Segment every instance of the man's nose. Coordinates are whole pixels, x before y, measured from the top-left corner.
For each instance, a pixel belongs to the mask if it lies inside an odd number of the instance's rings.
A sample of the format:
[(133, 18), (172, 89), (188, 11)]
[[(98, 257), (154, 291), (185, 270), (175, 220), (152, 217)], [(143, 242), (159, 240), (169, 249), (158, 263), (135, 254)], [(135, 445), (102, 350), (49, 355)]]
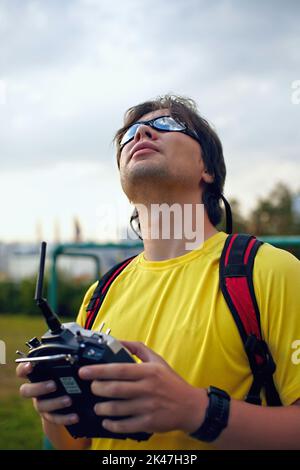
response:
[(147, 139), (155, 140), (156, 138), (156, 133), (154, 129), (147, 125), (143, 124), (141, 124), (136, 131), (134, 139), (136, 141), (138, 141), (145, 137), (149, 138)]

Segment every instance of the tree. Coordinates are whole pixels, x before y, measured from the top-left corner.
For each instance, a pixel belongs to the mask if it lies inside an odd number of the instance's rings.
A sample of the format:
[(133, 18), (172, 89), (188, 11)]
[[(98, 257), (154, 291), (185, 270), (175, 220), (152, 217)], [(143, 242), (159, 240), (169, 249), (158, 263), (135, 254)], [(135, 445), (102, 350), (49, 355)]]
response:
[(294, 235), (300, 233), (300, 222), (293, 210), (293, 201), (295, 197), (300, 191), (294, 193), (283, 183), (278, 183), (277, 185), (266, 198), (259, 198), (257, 205), (251, 213), (250, 218), (249, 231), (257, 235)]

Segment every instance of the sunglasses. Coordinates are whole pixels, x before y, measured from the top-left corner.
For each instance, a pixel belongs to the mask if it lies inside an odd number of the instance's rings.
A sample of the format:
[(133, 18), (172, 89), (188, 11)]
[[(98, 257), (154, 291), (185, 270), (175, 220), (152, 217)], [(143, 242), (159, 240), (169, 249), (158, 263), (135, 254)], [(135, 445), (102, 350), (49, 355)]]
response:
[(191, 130), (184, 124), (176, 120), (170, 116), (161, 116), (154, 119), (149, 120), (145, 121), (139, 121), (130, 126), (125, 133), (122, 138), (120, 142), (120, 152), (126, 144), (133, 140), (137, 130), (141, 124), (146, 125), (156, 130), (164, 132), (180, 132), (185, 134), (195, 139), (200, 143), (199, 137), (195, 131)]

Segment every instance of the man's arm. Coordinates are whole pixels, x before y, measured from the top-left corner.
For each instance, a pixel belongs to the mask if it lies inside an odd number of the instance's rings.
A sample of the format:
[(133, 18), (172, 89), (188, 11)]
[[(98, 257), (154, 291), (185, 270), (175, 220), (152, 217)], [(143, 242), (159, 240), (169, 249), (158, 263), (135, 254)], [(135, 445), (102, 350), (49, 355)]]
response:
[(216, 447), (220, 449), (285, 449), (295, 449), (300, 450), (300, 400), (297, 400), (293, 405), (285, 407), (265, 407), (253, 405), (241, 401), (231, 400), (231, 405), (228, 425), (215, 442)]

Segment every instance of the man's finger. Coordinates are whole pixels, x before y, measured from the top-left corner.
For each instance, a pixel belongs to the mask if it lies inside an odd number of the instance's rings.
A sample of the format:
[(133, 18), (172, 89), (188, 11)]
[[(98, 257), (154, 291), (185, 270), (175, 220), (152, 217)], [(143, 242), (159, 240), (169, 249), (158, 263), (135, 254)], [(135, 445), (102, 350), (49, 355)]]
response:
[(110, 420), (106, 419), (102, 421), (102, 426), (106, 429), (112, 432), (117, 433), (128, 433), (147, 432), (152, 433), (151, 420), (148, 415), (139, 416), (126, 419), (114, 420)]
[(32, 373), (33, 368), (31, 364), (32, 363), (27, 362), (27, 363), (19, 363), (16, 369), (16, 374), (18, 378), (27, 378), (27, 376), (31, 371)]
[(99, 416), (129, 416), (134, 415), (141, 414), (145, 412), (146, 403), (145, 399), (133, 399), (131, 400), (122, 400), (118, 401), (118, 400), (102, 402), (97, 403), (94, 407), (95, 413)]
[(147, 389), (146, 385), (144, 381), (135, 382), (117, 381), (104, 381), (94, 380), (91, 385), (91, 389), (94, 395), (102, 397), (113, 398), (120, 398), (125, 399), (139, 397), (139, 396), (147, 394)]
[(113, 363), (109, 364), (86, 366), (79, 369), (79, 376), (83, 379), (91, 380), (95, 379), (104, 380), (110, 379), (129, 380), (133, 380), (133, 381), (142, 379), (145, 375), (145, 368), (146, 364), (140, 364)]
[(67, 425), (75, 424), (80, 421), (78, 415), (74, 414), (63, 415), (51, 413), (44, 413), (43, 412), (42, 417), (53, 424), (62, 425), (66, 426)]
[(131, 354), (135, 355), (136, 356), (144, 362), (142, 363), (158, 363), (166, 366), (169, 367), (168, 363), (159, 355), (152, 350), (143, 343), (142, 342), (138, 342), (126, 341), (120, 340), (121, 344), (131, 352)]
[(32, 398), (41, 396), (55, 391), (56, 389), (56, 385), (54, 381), (47, 381), (45, 382), (39, 382), (34, 384), (30, 384), (26, 383), (21, 385), (20, 390), (20, 395), (24, 398)]
[(52, 399), (42, 399), (34, 400), (34, 406), (36, 410), (40, 413), (46, 412), (50, 412), (69, 407), (69, 405), (70, 407), (72, 402), (69, 396), (61, 396), (63, 397), (59, 397)]

